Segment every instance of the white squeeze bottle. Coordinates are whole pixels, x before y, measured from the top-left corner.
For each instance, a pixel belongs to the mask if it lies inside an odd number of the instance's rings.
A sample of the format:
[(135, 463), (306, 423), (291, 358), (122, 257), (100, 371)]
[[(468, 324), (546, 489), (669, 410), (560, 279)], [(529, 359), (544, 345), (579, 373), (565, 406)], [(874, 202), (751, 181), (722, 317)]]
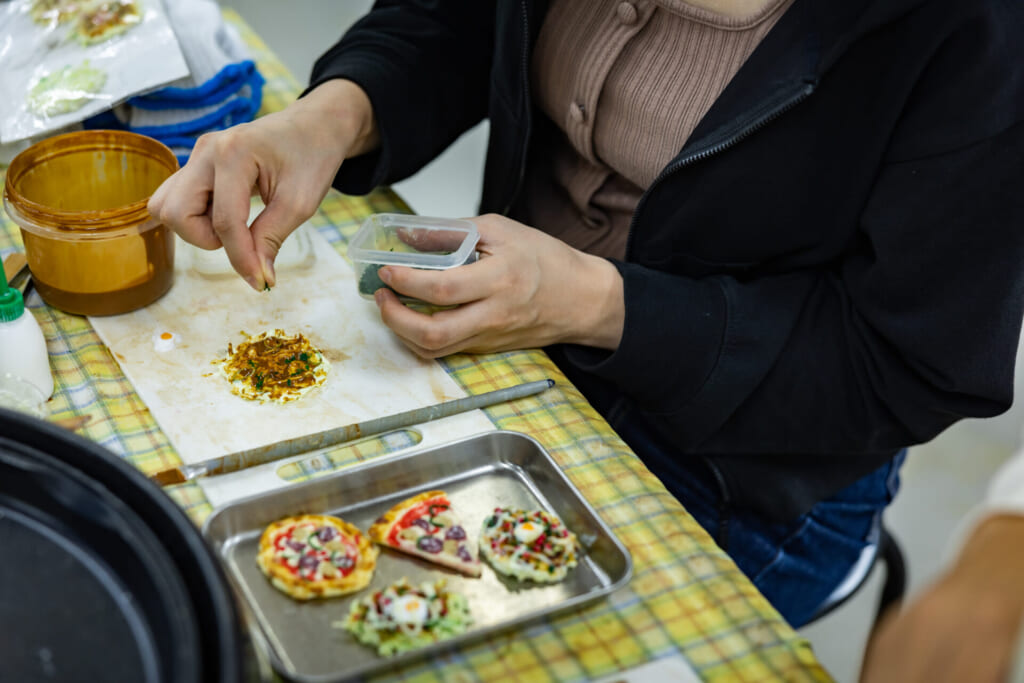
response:
[(6, 372), (19, 377), (33, 384), (48, 400), (52, 395), (54, 386), (45, 339), (35, 317), (25, 308), (21, 292), (8, 286), (5, 272), (0, 264), (0, 377)]

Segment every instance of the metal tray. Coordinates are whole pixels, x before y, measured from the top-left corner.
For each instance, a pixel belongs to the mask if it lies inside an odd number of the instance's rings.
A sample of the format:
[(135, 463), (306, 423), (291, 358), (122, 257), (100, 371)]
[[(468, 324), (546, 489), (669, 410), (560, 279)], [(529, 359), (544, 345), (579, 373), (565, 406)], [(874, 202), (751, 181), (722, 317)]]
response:
[[(538, 442), (523, 434), (507, 431), (496, 431), (346, 470), (280, 490), (238, 501), (213, 511), (202, 531), (221, 557), (247, 617), (255, 624), (256, 640), (263, 641), (274, 667), (292, 680), (321, 683), (342, 681), (380, 671), (548, 615), (598, 600), (627, 583), (632, 572), (631, 556)], [(464, 635), (393, 657), (379, 657), (374, 649), (359, 643), (347, 632), (330, 625), (345, 618), (352, 600), (364, 592), (323, 601), (297, 602), (273, 588), (256, 564), (259, 537), (266, 525), (284, 516), (307, 513), (335, 514), (365, 531), (374, 520), (394, 504), (417, 493), (437, 488), (448, 492), (470, 534), (478, 534), (480, 523), (497, 506), (544, 509), (556, 513), (581, 541), (579, 564), (562, 583), (542, 585), (505, 578), (485, 563), (482, 578), (470, 578), (384, 547), (368, 590), (375, 590), (404, 576), (414, 583), (444, 577), (449, 588), (466, 596), (475, 623)]]

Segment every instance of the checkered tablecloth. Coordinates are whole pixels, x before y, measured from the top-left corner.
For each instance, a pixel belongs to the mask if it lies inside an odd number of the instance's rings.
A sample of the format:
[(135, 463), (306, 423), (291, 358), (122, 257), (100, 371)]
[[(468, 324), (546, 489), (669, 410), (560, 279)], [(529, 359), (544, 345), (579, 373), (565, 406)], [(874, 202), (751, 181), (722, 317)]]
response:
[[(630, 584), (597, 604), (494, 637), (437, 658), (424, 660), (393, 671), (379, 680), (428, 681), (577, 681), (605, 675), (659, 658), (681, 654), (705, 681), (830, 681), (808, 644), (780, 616), (540, 350), (478, 356), (456, 355), (443, 360), (444, 368), (470, 394), (546, 378), (556, 379), (556, 388), (534, 397), (486, 409), (496, 427), (528, 433), (544, 446), (631, 552), (636, 571)], [(148, 474), (180, 463), (174, 449), (87, 320), (49, 308), (33, 293), (27, 301), (47, 340), (56, 387), (50, 406), (52, 420), (86, 414), (93, 418), (78, 432), (97, 441)], [(399, 197), (385, 188), (364, 197), (347, 197), (331, 191), (312, 222), (341, 254), (363, 218), (370, 213), (408, 210)], [(299, 84), (237, 15), (228, 10), (225, 15), (242, 33), (267, 81), (263, 113), (285, 107), (300, 90)], [(198, 486), (187, 484), (166, 490), (199, 524), (211, 510)], [(0, 258), (23, 248), (18, 230), (5, 214), (0, 214)], [(334, 461), (340, 466), (379, 455), (389, 449), (379, 446), (341, 450)], [(286, 477), (297, 481), (318, 474), (294, 469)]]

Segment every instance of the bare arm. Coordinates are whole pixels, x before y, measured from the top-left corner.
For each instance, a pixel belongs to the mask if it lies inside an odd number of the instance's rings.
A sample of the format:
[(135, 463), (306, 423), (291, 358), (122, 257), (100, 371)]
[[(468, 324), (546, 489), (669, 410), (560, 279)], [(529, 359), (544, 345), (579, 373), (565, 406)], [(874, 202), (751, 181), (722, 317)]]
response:
[(862, 683), (898, 682), (902, 683), (971, 681), (975, 683), (1004, 683), (1014, 660), (1024, 606), (1024, 515), (997, 515), (987, 519), (976, 528), (951, 569), (922, 595), (901, 612), (889, 615), (868, 647), (861, 678)]

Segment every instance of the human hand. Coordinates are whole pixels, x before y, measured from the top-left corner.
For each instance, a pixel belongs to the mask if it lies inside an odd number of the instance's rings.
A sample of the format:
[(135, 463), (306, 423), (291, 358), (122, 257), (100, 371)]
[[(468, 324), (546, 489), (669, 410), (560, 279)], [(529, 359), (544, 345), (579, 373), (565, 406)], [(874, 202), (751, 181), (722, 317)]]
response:
[(888, 614), (867, 649), (861, 676), (862, 683), (889, 681), (904, 683), (941, 683), (945, 682), (1002, 683), (1007, 680), (1014, 659), (1024, 604), (1024, 516), (994, 516), (980, 525), (962, 550), (956, 563), (947, 574), (902, 612)]
[[(285, 238), (316, 211), (344, 159), (368, 151), (379, 143), (369, 99), (359, 86), (347, 80), (329, 80), (285, 109), (220, 132), (205, 135), (198, 139), (188, 163), (159, 187), (149, 201), (149, 211), (188, 242), (204, 249), (224, 248), (234, 269), (257, 291), (276, 283), (273, 262)], [(250, 196), (258, 191), (266, 207), (248, 227)]]
[(616, 348), (621, 337), (624, 317), (623, 282), (616, 268), (605, 259), (585, 254), (544, 233), (498, 215), (486, 215), (473, 219), (481, 235), (476, 249), (482, 254), (478, 261), (442, 272), (394, 266), (383, 266), (377, 275), (396, 292), (439, 306), (458, 306), (426, 315), (403, 305), (393, 291), (381, 288), (374, 294), (383, 320), (415, 354), (425, 358), (435, 358), (462, 351), (475, 353), (537, 347), (558, 342), (578, 343), (608, 349)]

